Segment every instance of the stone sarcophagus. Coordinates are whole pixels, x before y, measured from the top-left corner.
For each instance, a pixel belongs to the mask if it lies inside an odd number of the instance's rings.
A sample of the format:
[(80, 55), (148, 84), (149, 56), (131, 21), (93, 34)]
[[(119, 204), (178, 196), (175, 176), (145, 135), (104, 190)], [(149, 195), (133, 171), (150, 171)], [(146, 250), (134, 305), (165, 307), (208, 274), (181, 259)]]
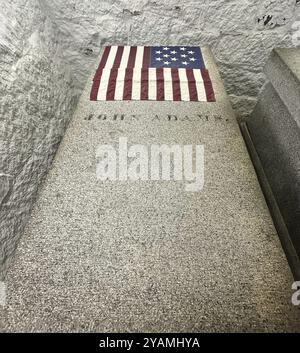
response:
[(275, 49), (266, 65), (265, 70), (268, 80), (262, 92), (258, 103), (246, 125), (242, 126), (253, 160), (263, 185), (264, 191), (270, 207), (279, 235), (295, 277), (300, 278), (300, 167), (300, 49)]
[[(293, 278), (281, 246), (233, 111), (211, 52), (208, 48), (202, 47), (203, 62), (210, 75), (215, 97), (206, 96), (209, 80), (201, 80), (200, 72), (178, 69), (159, 68), (153, 81), (153, 68), (137, 70), (99, 72), (98, 61), (88, 82), (41, 191), (30, 220), (5, 281), (7, 305), (0, 312), (0, 327), (7, 331), (93, 331), (97, 332), (124, 331), (156, 332), (207, 331), (287, 331), (296, 330), (300, 319), (291, 303), (291, 288)], [(156, 173), (152, 153), (163, 146), (165, 153), (172, 154), (172, 167), (161, 160), (162, 173)], [(195, 170), (189, 172), (189, 166), (184, 166), (183, 178), (177, 166), (190, 163), (193, 147), (195, 152)], [(134, 75), (149, 73), (148, 80), (138, 81)], [(145, 81), (148, 82), (148, 99), (143, 101)], [(164, 176), (168, 165), (172, 171), (172, 179)], [(178, 96), (176, 86), (180, 83), (181, 100), (175, 101)], [(125, 81), (131, 84), (132, 89), (122, 89)], [(164, 48), (167, 56), (178, 50)], [(181, 54), (186, 61), (193, 53)], [(107, 161), (107, 168), (103, 168), (103, 161)], [(195, 173), (199, 178), (189, 178)]]

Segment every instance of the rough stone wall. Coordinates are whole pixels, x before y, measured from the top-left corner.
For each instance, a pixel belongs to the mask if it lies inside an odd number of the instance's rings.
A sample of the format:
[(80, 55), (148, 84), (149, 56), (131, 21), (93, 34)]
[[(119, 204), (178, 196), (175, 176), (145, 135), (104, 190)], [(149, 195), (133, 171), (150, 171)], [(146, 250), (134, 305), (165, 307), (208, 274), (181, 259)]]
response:
[(38, 187), (49, 166), (64, 131), (71, 112), (75, 104), (75, 96), (73, 86), (66, 66), (61, 63), (61, 54), (57, 41), (58, 35), (57, 30), (44, 12), (41, 2), (32, 0), (7, 0), (1, 2), (0, 13), (0, 281), (7, 266), (7, 261), (13, 254), (27, 220), (36, 195)]
[(105, 44), (161, 44), (210, 45), (219, 63), (229, 94), (238, 114), (245, 115), (251, 111), (264, 80), (262, 68), (269, 53), (274, 47), (299, 45), (300, 41), (295, 39), (300, 28), (299, 0), (187, 0), (183, 1), (167, 0), (130, 0), (2, 0), (0, 10), (0, 279), (4, 276), (8, 260), (13, 253), (28, 218), (40, 183), (48, 168), (88, 75), (101, 46)]

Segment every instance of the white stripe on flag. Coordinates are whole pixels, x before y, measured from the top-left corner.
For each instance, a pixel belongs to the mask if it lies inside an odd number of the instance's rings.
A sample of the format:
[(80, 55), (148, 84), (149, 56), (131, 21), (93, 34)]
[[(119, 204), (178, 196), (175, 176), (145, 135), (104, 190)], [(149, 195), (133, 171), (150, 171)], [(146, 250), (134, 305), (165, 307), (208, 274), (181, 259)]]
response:
[(122, 69), (118, 69), (118, 73), (116, 82), (115, 95), (114, 99), (117, 100), (122, 100), (123, 98), (124, 86), (124, 82), (126, 70), (124, 68)]
[(128, 46), (124, 46), (124, 48), (121, 61), (119, 67), (122, 68), (127, 68), (128, 64), (128, 60), (130, 52), (130, 48), (132, 47)]
[(164, 77), (164, 90), (165, 100), (172, 101), (173, 99), (173, 86), (172, 81), (171, 68), (165, 68), (163, 69)]
[(109, 79), (111, 71), (110, 69), (103, 69), (103, 70), (99, 87), (97, 98), (97, 100), (106, 100), (107, 91)]
[(196, 83), (197, 92), (198, 96), (198, 101), (207, 101), (207, 100), (204, 83), (203, 84), (203, 80), (200, 69), (194, 69), (193, 71)]
[(110, 67), (111, 69), (115, 60), (116, 55), (118, 47), (119, 46), (111, 46), (111, 47), (108, 58), (106, 63), (105, 68), (109, 69)]
[(190, 101), (189, 89), (188, 84), (188, 79), (186, 73), (186, 69), (179, 68), (178, 71), (180, 84), (181, 94), (181, 100), (184, 101)]
[(141, 70), (140, 68), (138, 69), (133, 69), (132, 87), (132, 100), (140, 100), (141, 98)]
[(157, 81), (156, 72), (156, 68), (149, 68), (148, 71), (149, 75), (148, 84), (148, 96), (149, 100), (156, 100), (157, 98)]
[(144, 47), (145, 46), (138, 46), (137, 48), (135, 64), (134, 67), (137, 68), (142, 68), (143, 63)]

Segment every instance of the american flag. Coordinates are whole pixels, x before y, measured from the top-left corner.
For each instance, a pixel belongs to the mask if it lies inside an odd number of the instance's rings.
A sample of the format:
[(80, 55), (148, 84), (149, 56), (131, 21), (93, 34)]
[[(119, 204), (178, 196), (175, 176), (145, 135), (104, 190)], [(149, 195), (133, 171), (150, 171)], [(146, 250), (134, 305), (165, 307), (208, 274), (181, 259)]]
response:
[(200, 47), (182, 46), (108, 46), (104, 49), (99, 66), (94, 77), (90, 98), (93, 101), (130, 100), (184, 101), (196, 101), (215, 102), (215, 96), (212, 83), (208, 71), (205, 66), (202, 54)]

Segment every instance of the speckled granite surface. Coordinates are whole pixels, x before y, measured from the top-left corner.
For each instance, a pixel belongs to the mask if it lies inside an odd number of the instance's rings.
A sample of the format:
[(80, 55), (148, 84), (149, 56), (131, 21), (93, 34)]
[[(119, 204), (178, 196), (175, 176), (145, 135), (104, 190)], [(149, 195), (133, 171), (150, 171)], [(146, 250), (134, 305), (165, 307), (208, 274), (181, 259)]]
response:
[[(206, 48), (204, 56), (215, 85), (217, 103), (123, 102), (88, 102), (89, 82), (50, 171), (7, 277), (7, 304), (0, 312), (0, 331), (152, 331), (156, 332), (233, 331), (300, 331), (300, 311), (291, 305), (293, 280), (235, 119), (210, 53)], [(99, 182), (96, 178), (95, 150), (99, 144), (108, 143), (116, 144), (120, 136), (126, 136), (131, 144), (205, 144), (205, 187), (200, 193), (185, 193), (182, 182)], [(176, 115), (178, 119), (169, 121), (167, 115)], [(118, 119), (122, 113), (125, 119)]]

